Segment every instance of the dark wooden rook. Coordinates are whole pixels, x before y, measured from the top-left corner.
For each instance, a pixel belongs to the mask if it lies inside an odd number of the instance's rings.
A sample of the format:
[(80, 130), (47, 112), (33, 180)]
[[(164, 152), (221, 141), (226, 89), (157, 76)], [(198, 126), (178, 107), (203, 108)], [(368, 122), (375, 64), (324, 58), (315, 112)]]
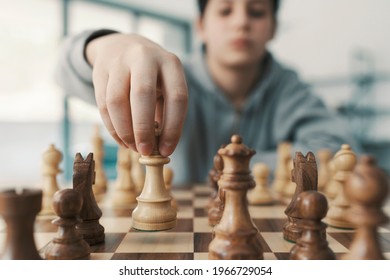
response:
[(6, 224), (6, 238), (3, 251), (0, 257), (0, 259), (19, 260), (37, 260), (42, 259), (37, 250), (34, 238), (34, 224), (36, 216), (41, 211), (42, 201), (42, 190), (34, 189), (24, 189), (19, 192), (13, 189), (1, 191), (0, 194), (0, 214), (3, 218)]

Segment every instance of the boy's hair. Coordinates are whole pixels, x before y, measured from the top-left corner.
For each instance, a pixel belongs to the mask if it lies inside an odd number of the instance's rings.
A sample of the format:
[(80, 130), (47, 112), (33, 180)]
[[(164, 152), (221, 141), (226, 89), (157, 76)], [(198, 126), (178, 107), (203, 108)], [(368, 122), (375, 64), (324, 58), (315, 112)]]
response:
[[(201, 17), (203, 17), (208, 0), (198, 0), (198, 6)], [(279, 8), (280, 0), (271, 0), (273, 3), (273, 14), (275, 18), (277, 13), (277, 12)]]

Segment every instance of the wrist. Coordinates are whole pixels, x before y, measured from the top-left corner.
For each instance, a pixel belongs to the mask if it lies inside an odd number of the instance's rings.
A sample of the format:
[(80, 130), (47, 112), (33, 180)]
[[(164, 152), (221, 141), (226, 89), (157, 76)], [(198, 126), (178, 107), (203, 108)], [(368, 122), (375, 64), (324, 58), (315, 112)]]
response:
[(119, 32), (114, 30), (108, 29), (100, 29), (90, 34), (87, 38), (84, 44), (84, 59), (91, 65), (93, 65), (94, 57), (95, 57), (94, 53), (95, 53), (94, 49), (92, 45), (93, 41), (98, 38), (102, 38), (101, 37), (117, 33)]

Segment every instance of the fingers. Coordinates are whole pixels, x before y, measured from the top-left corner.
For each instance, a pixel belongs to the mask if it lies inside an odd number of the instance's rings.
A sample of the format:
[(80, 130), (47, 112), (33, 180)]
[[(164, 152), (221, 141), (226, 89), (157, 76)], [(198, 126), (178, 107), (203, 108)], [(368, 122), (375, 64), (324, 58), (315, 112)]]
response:
[(132, 125), (130, 101), (130, 73), (129, 68), (124, 65), (119, 64), (118, 66), (111, 68), (107, 85), (106, 94), (106, 100), (107, 108), (112, 125), (115, 130), (116, 134), (126, 146), (135, 149), (135, 143)]
[(164, 125), (160, 139), (159, 150), (162, 156), (168, 156), (172, 154), (180, 138), (187, 111), (188, 95), (188, 91), (181, 63), (177, 57), (172, 55), (169, 60), (169, 61), (162, 65), (161, 72), (164, 96)]
[(138, 60), (132, 67), (131, 81), (130, 100), (132, 107), (132, 115), (133, 129), (135, 141), (138, 152), (144, 155), (150, 155), (153, 149), (154, 135), (154, 125), (156, 101), (156, 88), (158, 72), (158, 65), (153, 61)]
[(95, 67), (93, 71), (93, 82), (95, 90), (95, 97), (96, 101), (102, 120), (108, 131), (119, 145), (126, 146), (124, 142), (120, 138), (117, 134), (111, 120), (108, 110), (106, 100), (106, 91), (108, 79), (108, 75), (107, 71), (103, 68)]

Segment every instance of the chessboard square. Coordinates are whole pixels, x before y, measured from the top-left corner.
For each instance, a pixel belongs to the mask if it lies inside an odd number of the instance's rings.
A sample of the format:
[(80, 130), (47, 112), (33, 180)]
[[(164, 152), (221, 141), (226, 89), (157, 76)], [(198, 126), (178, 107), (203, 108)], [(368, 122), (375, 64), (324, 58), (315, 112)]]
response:
[(109, 207), (100, 208), (103, 214), (102, 217), (125, 217), (123, 218), (131, 217), (132, 215), (132, 213), (135, 208), (136, 207), (127, 207), (119, 208), (117, 207), (115, 208), (111, 206)]
[(193, 201), (193, 192), (186, 190), (178, 189), (174, 189), (171, 191), (172, 197), (173, 197), (178, 201)]
[(333, 234), (332, 236), (328, 234), (327, 235), (327, 239), (329, 248), (335, 253), (344, 253), (348, 252), (348, 250), (346, 246), (340, 242), (340, 240), (344, 242), (345, 242), (345, 239), (343, 238), (337, 239), (333, 238)]
[(117, 249), (126, 235), (126, 233), (113, 233), (107, 232), (109, 233), (105, 233), (105, 241), (102, 243), (94, 245), (90, 247), (92, 253), (112, 253), (116, 252)]
[[(264, 239), (266, 243), (269, 247), (270, 248), (269, 252), (280, 253), (289, 253), (291, 249), (294, 245), (294, 243), (289, 242), (284, 239), (283, 237), (283, 233), (281, 232), (261, 232), (261, 235)], [(266, 250), (263, 251), (266, 252)]]
[(182, 206), (179, 205), (178, 207), (177, 216), (178, 219), (187, 218), (193, 218), (194, 214), (193, 209), (192, 207)]
[(180, 233), (172, 232), (131, 232), (126, 235), (116, 252), (121, 253), (132, 253), (130, 252), (145, 253), (174, 252), (193, 252), (194, 247), (192, 241), (193, 237), (193, 233), (187, 232), (178, 232)]
[(194, 232), (204, 232), (208, 233), (212, 232), (213, 228), (209, 225), (209, 222), (208, 217), (195, 217), (193, 222), (194, 224)]
[(346, 248), (349, 248), (353, 238), (354, 233), (352, 232), (327, 232), (327, 238), (329, 245), (330, 248), (335, 252), (346, 252), (349, 250)]
[(129, 217), (123, 218), (125, 217), (101, 217), (100, 220), (101, 225), (105, 228), (105, 233), (111, 232), (124, 233), (129, 232), (132, 226), (132, 219)]
[(202, 184), (195, 184), (193, 187), (194, 192), (198, 198), (200, 196), (204, 197), (208, 197), (211, 193), (213, 191), (208, 185)]
[(175, 227), (167, 231), (168, 232), (193, 232), (193, 222), (192, 218), (187, 218), (189, 219), (177, 219), (177, 222)]
[(90, 258), (92, 260), (111, 260), (113, 255), (115, 254), (112, 253), (91, 253)]
[(53, 232), (43, 233), (45, 232), (40, 232), (38, 233), (34, 233), (34, 238), (36, 247), (38, 251), (42, 250), (45, 246), (51, 242), (57, 235), (57, 233)]
[(208, 252), (197, 252), (199, 253), (194, 253), (194, 260), (206, 260), (210, 259), (208, 257)]
[(194, 256), (193, 255), (195, 254), (191, 253), (115, 253), (112, 257), (111, 259), (114, 260), (193, 260)]
[(249, 212), (252, 218), (282, 218), (286, 219), (286, 215), (284, 212), (286, 208), (286, 206), (274, 205), (272, 206), (260, 206), (262, 207), (256, 206), (248, 206)]
[(262, 219), (254, 218), (252, 219), (255, 224), (260, 232), (279, 232), (283, 231), (283, 227), (286, 222), (286, 219), (271, 219), (273, 218), (267, 219)]
[(264, 256), (264, 260), (278, 260), (278, 259), (275, 255), (274, 253), (265, 252), (263, 255)]
[(195, 201), (193, 203), (193, 207), (196, 208), (206, 208), (207, 204), (208, 206), (209, 201), (209, 197), (197, 197)]
[(194, 216), (197, 217), (207, 217), (208, 215), (208, 210), (205, 208), (196, 208), (192, 211), (194, 212)]
[(208, 252), (209, 250), (209, 245), (212, 240), (212, 233), (207, 233), (195, 232), (194, 235), (194, 252)]
[(192, 207), (193, 203), (193, 201), (191, 200), (176, 200), (177, 203), (179, 208), (182, 207)]

